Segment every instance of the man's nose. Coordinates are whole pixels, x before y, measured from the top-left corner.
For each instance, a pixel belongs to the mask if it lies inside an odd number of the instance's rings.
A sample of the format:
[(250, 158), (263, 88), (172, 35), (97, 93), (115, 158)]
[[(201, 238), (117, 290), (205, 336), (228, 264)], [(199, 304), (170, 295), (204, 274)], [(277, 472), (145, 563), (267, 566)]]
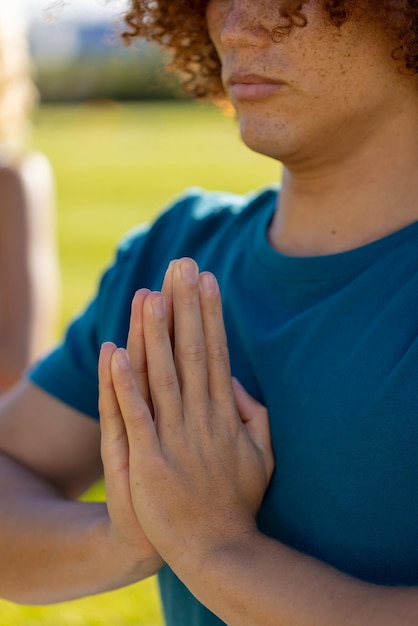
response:
[(260, 3), (255, 0), (233, 0), (226, 12), (221, 32), (221, 43), (226, 47), (232, 48), (246, 46), (263, 46), (271, 42), (271, 34), (274, 27), (270, 16), (266, 15), (266, 7), (262, 7)]

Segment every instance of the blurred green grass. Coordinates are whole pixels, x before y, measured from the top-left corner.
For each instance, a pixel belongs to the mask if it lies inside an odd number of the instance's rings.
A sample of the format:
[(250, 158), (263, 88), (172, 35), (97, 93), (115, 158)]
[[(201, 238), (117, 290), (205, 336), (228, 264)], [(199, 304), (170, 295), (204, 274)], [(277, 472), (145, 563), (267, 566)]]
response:
[[(126, 105), (105, 101), (73, 106), (42, 106), (34, 119), (33, 146), (47, 154), (54, 168), (57, 186), (57, 232), (60, 254), (62, 282), (62, 307), (57, 332), (59, 337), (71, 318), (93, 294), (101, 271), (111, 261), (117, 241), (130, 228), (155, 216), (173, 196), (190, 186), (201, 186), (208, 189), (221, 189), (242, 193), (278, 179), (280, 171), (276, 163), (251, 152), (241, 144), (236, 120), (211, 107), (185, 102), (144, 103)], [(152, 578), (122, 590), (48, 607), (22, 607), (0, 600), (0, 626), (150, 626), (162, 626), (156, 581)], [(87, 495), (91, 498), (103, 498), (103, 486), (99, 484)]]
[(112, 258), (117, 241), (131, 226), (150, 220), (174, 196), (190, 186), (245, 192), (279, 178), (279, 166), (273, 161), (252, 152), (243, 146), (236, 121), (212, 107), (185, 102), (143, 103), (124, 105), (107, 101), (76, 106), (43, 106), (36, 115), (33, 139), (33, 145), (48, 155), (55, 170), (58, 196), (58, 237), (62, 269), (62, 312), (58, 332), (60, 333), (69, 319), (94, 293), (99, 275)]

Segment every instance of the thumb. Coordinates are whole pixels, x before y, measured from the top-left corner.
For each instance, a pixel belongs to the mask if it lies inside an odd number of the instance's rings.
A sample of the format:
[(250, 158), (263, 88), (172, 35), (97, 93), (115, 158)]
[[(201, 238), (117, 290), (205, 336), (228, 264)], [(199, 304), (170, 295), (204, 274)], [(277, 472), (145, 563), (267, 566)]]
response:
[(267, 408), (256, 400), (248, 393), (237, 379), (233, 377), (232, 379), (234, 394), (238, 410), (241, 420), (245, 427), (250, 438), (258, 449), (262, 452), (266, 469), (268, 480), (271, 478), (274, 468), (274, 459), (271, 442), (269, 419)]

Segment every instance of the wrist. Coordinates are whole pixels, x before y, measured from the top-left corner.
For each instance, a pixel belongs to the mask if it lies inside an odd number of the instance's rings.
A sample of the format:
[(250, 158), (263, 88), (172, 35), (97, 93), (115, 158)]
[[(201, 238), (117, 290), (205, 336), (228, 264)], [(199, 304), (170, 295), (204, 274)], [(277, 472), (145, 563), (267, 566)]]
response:
[(251, 550), (254, 543), (264, 536), (258, 531), (255, 520), (249, 520), (245, 524), (241, 521), (229, 528), (224, 526), (206, 536), (196, 535), (189, 539), (181, 551), (178, 551), (177, 556), (166, 560), (170, 566), (182, 580), (193, 580), (197, 573), (205, 572), (209, 577), (213, 571), (215, 577), (225, 562)]
[(128, 585), (153, 575), (163, 566), (164, 562), (144, 536), (140, 527), (138, 525), (138, 532), (129, 540), (124, 537), (114, 527), (106, 509), (100, 520), (98, 520), (93, 530), (93, 538), (95, 549), (99, 551), (104, 570), (109, 572), (109, 582), (112, 588)]
[[(202, 543), (199, 548), (185, 554), (170, 566), (182, 582), (197, 599), (224, 622), (235, 626), (243, 623), (254, 624), (263, 622), (249, 619), (249, 607), (253, 604), (250, 600), (253, 588), (257, 585), (262, 573), (259, 566), (259, 553), (263, 554), (271, 549), (270, 540), (259, 532), (255, 524), (234, 534), (230, 533), (227, 537), (219, 535), (217, 539), (206, 543)], [(251, 579), (249, 585), (247, 578)]]

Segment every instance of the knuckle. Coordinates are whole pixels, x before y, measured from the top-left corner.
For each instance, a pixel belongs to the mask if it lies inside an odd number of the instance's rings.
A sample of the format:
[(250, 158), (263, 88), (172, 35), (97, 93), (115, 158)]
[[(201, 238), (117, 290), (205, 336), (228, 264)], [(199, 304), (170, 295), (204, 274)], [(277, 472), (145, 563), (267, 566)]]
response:
[(132, 408), (130, 415), (130, 422), (135, 425), (136, 424), (140, 424), (145, 421), (148, 421), (149, 417), (148, 411), (147, 411), (145, 407), (140, 405), (136, 405), (136, 406)]
[(130, 377), (126, 378), (122, 377), (124, 378), (119, 379), (117, 383), (117, 386), (124, 392), (130, 394), (135, 392), (136, 390), (136, 384), (134, 379)]
[(184, 358), (190, 361), (196, 362), (200, 362), (206, 359), (206, 352), (205, 348), (203, 344), (191, 343), (193, 344), (187, 344), (183, 346), (178, 346), (178, 355), (182, 358)]
[(176, 388), (177, 384), (177, 376), (175, 372), (164, 372), (164, 371), (160, 373), (158, 383), (161, 389), (162, 388), (168, 390)]
[(148, 412), (144, 409), (146, 408), (139, 405), (136, 405), (132, 411), (132, 416), (134, 419), (141, 420), (146, 418), (147, 420), (148, 416)]
[(218, 343), (213, 343), (209, 344), (208, 349), (208, 356), (212, 359), (216, 361), (220, 361), (224, 362), (229, 360), (229, 352), (227, 344), (224, 342), (220, 342)]
[(183, 307), (186, 308), (195, 308), (199, 303), (199, 296), (195, 289), (188, 287), (187, 289), (182, 296), (181, 302)]
[(165, 341), (167, 337), (167, 329), (165, 325), (161, 325), (161, 326), (153, 330), (152, 337), (153, 341), (160, 343), (165, 342)]

